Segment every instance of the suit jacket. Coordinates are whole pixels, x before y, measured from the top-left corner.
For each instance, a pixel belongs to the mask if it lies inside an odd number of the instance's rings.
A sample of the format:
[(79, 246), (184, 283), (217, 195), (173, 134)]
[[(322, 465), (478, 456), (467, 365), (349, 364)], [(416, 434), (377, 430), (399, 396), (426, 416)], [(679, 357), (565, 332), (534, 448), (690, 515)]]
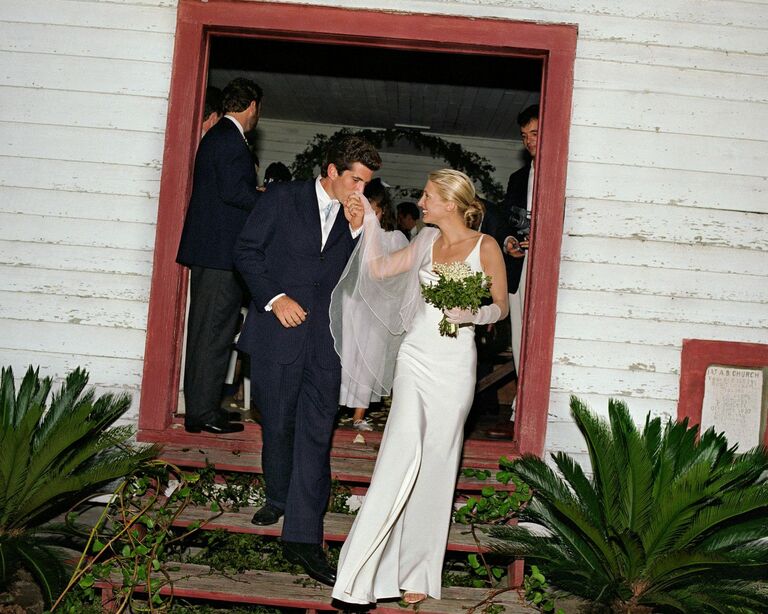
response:
[[(263, 196), (248, 219), (235, 247), (235, 263), (252, 294), (252, 303), (237, 346), (252, 355), (261, 353), (282, 365), (296, 361), (310, 334), (315, 358), (320, 366), (329, 369), (340, 369), (340, 362), (334, 348), (329, 326), (330, 297), (354, 248), (355, 242), (351, 235), (348, 222), (340, 208), (324, 247), (321, 252), (321, 230), (315, 180), (274, 184)], [(307, 320), (296, 328), (284, 328), (273, 313), (265, 311), (265, 306), (279, 293), (284, 293), (299, 303), (308, 313)]]
[(252, 155), (241, 133), (230, 119), (223, 118), (204, 135), (199, 145), (195, 160), (192, 194), (186, 215), (176, 262), (188, 266), (198, 266), (226, 270), (233, 270), (233, 249), (237, 238), (250, 212), (261, 195), (257, 190), (257, 180)]
[[(510, 175), (504, 200), (500, 208), (490, 214), (487, 226), (484, 223), (485, 231), (495, 237), (503, 251), (505, 237), (514, 236), (519, 239), (524, 238), (516, 233), (510, 219), (509, 212), (512, 207), (522, 208), (525, 212), (527, 205), (527, 188), (531, 161), (529, 160), (526, 165)], [(522, 272), (524, 258), (515, 258), (503, 252), (507, 274), (508, 291), (513, 294), (517, 292)]]

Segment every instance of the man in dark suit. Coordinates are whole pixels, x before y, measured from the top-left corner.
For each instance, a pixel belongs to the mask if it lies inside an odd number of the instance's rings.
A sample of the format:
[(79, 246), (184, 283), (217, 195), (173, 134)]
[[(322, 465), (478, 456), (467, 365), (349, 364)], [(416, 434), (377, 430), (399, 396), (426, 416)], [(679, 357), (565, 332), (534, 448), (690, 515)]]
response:
[[(504, 201), (493, 233), (502, 248), (506, 266), (510, 308), (511, 342), (516, 371), (520, 372), (520, 364), (524, 300), (527, 271), (527, 251), (530, 246), (530, 226), (528, 221), (531, 213), (534, 182), (534, 162), (537, 150), (539, 105), (532, 105), (522, 111), (517, 119), (525, 152), (525, 165), (510, 176)], [(511, 439), (513, 435), (511, 421), (505, 420), (486, 432), (489, 437), (496, 438)], [(514, 412), (514, 401), (511, 410)]]
[(230, 423), (220, 408), (223, 386), (243, 296), (242, 282), (234, 271), (233, 250), (236, 239), (260, 195), (253, 162), (244, 134), (258, 123), (263, 90), (256, 83), (239, 77), (226, 86), (222, 94), (222, 104), (225, 115), (205, 133), (196, 153), (192, 193), (177, 255), (177, 262), (190, 268), (190, 296), (184, 381), (185, 429), (190, 432), (232, 433), (243, 430), (242, 424)]
[(341, 370), (329, 327), (330, 296), (353, 250), (363, 219), (360, 195), (382, 162), (374, 147), (358, 137), (346, 137), (330, 146), (321, 168), (321, 176), (311, 181), (274, 184), (267, 190), (249, 218), (235, 248), (235, 262), (253, 297), (238, 346), (251, 355), (252, 375), (262, 419), (262, 461), (266, 484), (266, 503), (251, 519), (257, 525), (273, 524), (285, 514), (282, 536), (284, 553), (289, 560), (303, 566), (311, 577), (333, 586), (336, 571), (329, 565), (321, 546), (323, 535), (323, 516), (330, 494), (330, 446), (338, 404)]

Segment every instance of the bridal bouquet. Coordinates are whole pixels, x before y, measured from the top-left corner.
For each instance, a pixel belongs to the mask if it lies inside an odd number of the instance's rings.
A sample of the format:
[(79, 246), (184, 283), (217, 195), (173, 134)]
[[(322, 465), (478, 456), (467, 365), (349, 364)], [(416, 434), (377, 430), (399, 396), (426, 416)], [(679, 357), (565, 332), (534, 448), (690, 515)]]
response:
[[(491, 297), (490, 292), (491, 278), (480, 272), (474, 272), (466, 262), (454, 262), (447, 264), (436, 264), (433, 270), (438, 276), (438, 281), (433, 284), (421, 284), (421, 290), (426, 302), (441, 310), (456, 308), (468, 309), (475, 313), (480, 306), (483, 298)], [(449, 322), (444, 314), (439, 324), (439, 329), (441, 336), (457, 337), (459, 325)]]

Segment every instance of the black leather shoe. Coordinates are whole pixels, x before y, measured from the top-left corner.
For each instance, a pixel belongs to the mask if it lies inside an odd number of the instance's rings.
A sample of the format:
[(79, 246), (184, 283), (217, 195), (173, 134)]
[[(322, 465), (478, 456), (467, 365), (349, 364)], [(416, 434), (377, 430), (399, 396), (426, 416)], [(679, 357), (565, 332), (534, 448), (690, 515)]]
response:
[(244, 430), (243, 424), (239, 423), (231, 423), (223, 419), (202, 423), (189, 423), (185, 424), (185, 431), (192, 433), (199, 433), (202, 431), (215, 434), (225, 434), (239, 432)]
[(319, 544), (312, 544), (293, 542), (283, 542), (283, 553), (286, 559), (290, 562), (301, 566), (310, 577), (325, 585), (334, 586), (336, 579), (336, 571), (332, 568), (327, 559), (325, 553)]
[(241, 422), (243, 418), (243, 414), (239, 412), (235, 411), (220, 411), (223, 420), (231, 422)]
[(251, 524), (262, 526), (276, 524), (282, 515), (283, 515), (284, 511), (277, 507), (269, 503), (267, 503), (255, 513), (251, 520)]

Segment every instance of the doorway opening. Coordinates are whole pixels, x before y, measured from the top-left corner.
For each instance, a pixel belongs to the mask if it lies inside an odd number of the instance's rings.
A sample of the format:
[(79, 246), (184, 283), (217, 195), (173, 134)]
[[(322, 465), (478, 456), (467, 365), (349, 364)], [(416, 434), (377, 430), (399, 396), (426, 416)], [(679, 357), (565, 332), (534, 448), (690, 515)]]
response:
[[(202, 98), (207, 84), (221, 87), (234, 77), (245, 76), (259, 83), (266, 93), (262, 117), (254, 137), (261, 172), (274, 160), (289, 164), (316, 133), (330, 134), (340, 128), (399, 128), (459, 143), (463, 151), (477, 153), (497, 168), (491, 174), (503, 193), (508, 175), (522, 165), (517, 113), (528, 105), (541, 101), (541, 140), (532, 231), (538, 238), (528, 257), (537, 270), (525, 301), (536, 306), (536, 317), (528, 319), (523, 331), (522, 380), (514, 445), (517, 451), (542, 452), (545, 433), (560, 245), (575, 28), (510, 22), (279, 5), (220, 3), (210, 6), (181, 1), (180, 6), (161, 195), (140, 416), (140, 436), (145, 439), (173, 441), (172, 417), (177, 408), (186, 293), (186, 271), (175, 264), (175, 253), (190, 187), (190, 176), (202, 113)], [(428, 170), (452, 165), (414, 148), (412, 143), (401, 141), (383, 151), (384, 166), (378, 175), (398, 190), (395, 200), (422, 187)], [(525, 372), (534, 374), (526, 384)]]

